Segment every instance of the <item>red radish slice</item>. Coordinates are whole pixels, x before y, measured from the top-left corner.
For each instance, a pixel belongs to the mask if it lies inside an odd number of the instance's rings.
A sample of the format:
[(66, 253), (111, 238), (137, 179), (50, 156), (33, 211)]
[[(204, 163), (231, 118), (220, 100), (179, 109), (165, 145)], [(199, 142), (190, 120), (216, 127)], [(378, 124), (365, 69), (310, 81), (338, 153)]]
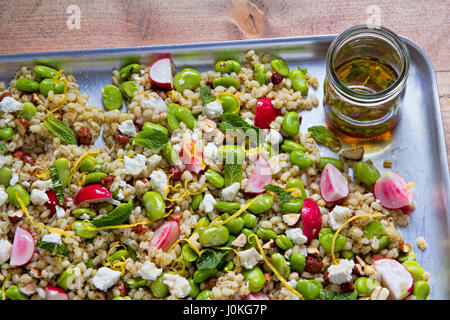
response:
[(197, 174), (204, 169), (203, 164), (202, 152), (200, 146), (200, 142), (188, 141), (181, 141), (180, 144), (181, 149), (180, 152), (181, 159), (184, 165), (185, 165), (185, 169), (196, 174)]
[(272, 172), (269, 164), (261, 155), (255, 164), (255, 167), (249, 179), (246, 187), (245, 192), (250, 193), (262, 193), (266, 191), (263, 187), (271, 183), (272, 179)]
[(379, 200), (382, 206), (388, 209), (399, 209), (405, 207), (411, 207), (413, 204), (413, 195), (409, 187), (403, 178), (399, 174), (394, 171), (390, 170), (383, 175), (375, 182), (374, 187), (374, 195), (377, 200)]
[(340, 170), (330, 163), (328, 163), (324, 168), (321, 175), (320, 182), (320, 192), (323, 199), (327, 202), (334, 202), (342, 199), (348, 196), (349, 192), (349, 186), (346, 177), (342, 174)]
[(68, 295), (65, 291), (58, 287), (54, 286), (47, 286), (45, 287), (46, 295), (46, 300), (70, 300), (69, 296)]
[(263, 293), (258, 292), (256, 293), (250, 293), (242, 298), (242, 300), (270, 300), (269, 296)]
[(161, 249), (166, 252), (175, 242), (179, 237), (180, 233), (179, 224), (177, 220), (172, 220), (164, 223), (159, 227), (155, 231), (152, 239), (150, 245), (151, 247), (155, 247), (157, 249)]
[(281, 114), (279, 109), (275, 109), (272, 104), (272, 99), (268, 98), (258, 98), (255, 114), (254, 125), (262, 129), (266, 129), (270, 127), (270, 125), (275, 118)]
[[(46, 193), (49, 199), (49, 201), (45, 203), (45, 205), (50, 211), (52, 217), (56, 212), (56, 206), (61, 206), (58, 199), (56, 192), (52, 189), (53, 190), (48, 190)], [(67, 209), (67, 206), (64, 206), (63, 209)]]
[(376, 259), (373, 264), (374, 269), (380, 274), (381, 281), (381, 285), (389, 289), (390, 293), (389, 297), (396, 300), (400, 300), (405, 298), (412, 293), (414, 286), (414, 279), (409, 270), (396, 260), (385, 258), (380, 259)]
[(149, 73), (150, 78), (154, 84), (161, 88), (168, 89), (173, 89), (173, 81), (172, 66), (170, 58), (164, 58), (158, 60), (152, 64), (150, 68)]
[(101, 202), (111, 198), (112, 196), (109, 190), (104, 187), (103, 185), (99, 184), (93, 184), (82, 188), (78, 192), (74, 200), (74, 204), (77, 205), (87, 203)]
[(303, 233), (307, 238), (309, 243), (313, 239), (317, 238), (322, 225), (322, 218), (321, 213), (319, 207), (315, 201), (310, 198), (306, 198), (303, 203), (302, 212), (303, 229)]
[(10, 264), (17, 267), (22, 266), (26, 264), (30, 261), (34, 254), (35, 250), (35, 244), (34, 237), (27, 230), (22, 228), (19, 225), (16, 229), (13, 244), (11, 253)]

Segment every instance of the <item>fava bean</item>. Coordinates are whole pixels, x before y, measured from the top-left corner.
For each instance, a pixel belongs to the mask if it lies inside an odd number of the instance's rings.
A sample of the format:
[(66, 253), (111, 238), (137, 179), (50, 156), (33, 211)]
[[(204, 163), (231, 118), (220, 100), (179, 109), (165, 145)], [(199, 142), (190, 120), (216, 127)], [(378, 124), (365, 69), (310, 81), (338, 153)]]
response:
[(306, 265), (306, 260), (305, 256), (297, 253), (292, 253), (289, 258), (290, 266), (292, 270), (298, 272), (299, 274), (303, 273), (304, 270)]
[(240, 105), (239, 101), (234, 95), (222, 94), (218, 99), (221, 103), (224, 113), (238, 113), (240, 109)]
[(175, 274), (177, 273), (170, 271), (168, 271), (163, 273), (154, 281), (153, 281), (150, 287), (152, 292), (153, 296), (157, 298), (163, 298), (169, 295), (169, 287), (165, 284), (164, 283), (164, 274), (167, 273), (171, 274)]
[(238, 90), (240, 84), (238, 79), (231, 77), (219, 77), (214, 79), (213, 80), (213, 87), (216, 88), (220, 86), (227, 88), (231, 87), (232, 86)]
[(193, 195), (191, 201), (190, 205), (193, 210), (198, 210), (200, 205), (203, 200), (203, 194), (201, 193), (199, 194)]
[(293, 248), (293, 244), (292, 242), (286, 235), (282, 234), (283, 235), (278, 235), (277, 239), (275, 240), (275, 244), (281, 249), (285, 251), (290, 249)]
[(108, 85), (103, 88), (102, 93), (103, 104), (108, 111), (119, 109), (122, 107), (123, 101), (122, 95), (119, 88), (113, 85)]
[(343, 171), (343, 163), (338, 159), (333, 158), (329, 157), (322, 157), (321, 156), (320, 161), (316, 166), (319, 170), (323, 170), (326, 165), (326, 164), (330, 163), (341, 171)]
[(304, 199), (300, 198), (295, 198), (287, 201), (282, 202), (280, 206), (280, 211), (283, 213), (297, 213), (301, 212), (303, 205), (303, 203)]
[(248, 286), (250, 291), (253, 292), (257, 292), (261, 290), (262, 290), (266, 281), (264, 274), (260, 268), (256, 266), (251, 269), (247, 269), (242, 271), (245, 280), (248, 281)]
[(64, 158), (58, 158), (53, 162), (52, 166), (56, 167), (59, 177), (60, 178), (61, 186), (64, 190), (68, 185), (69, 178), (71, 173), (70, 170), (70, 164), (68, 159)]
[(16, 88), (21, 91), (28, 92), (35, 92), (39, 91), (39, 82), (29, 79), (23, 78), (19, 78), (16, 82)]
[(194, 273), (193, 277), (193, 281), (196, 283), (201, 283), (216, 275), (218, 271), (218, 269), (214, 268), (212, 269), (196, 270)]
[(245, 155), (244, 151), (241, 147), (234, 145), (223, 145), (218, 148), (217, 153), (218, 158), (224, 162), (224, 163), (231, 164), (236, 164), (241, 163), (245, 159)]
[(122, 249), (118, 250), (109, 256), (109, 262), (111, 265), (116, 261), (124, 261), (130, 257), (130, 256), (129, 252), (125, 249)]
[(19, 118), (24, 118), (30, 121), (36, 114), (37, 113), (37, 109), (33, 103), (29, 102), (25, 102), (24, 104), (23, 102), (22, 110), (18, 115)]
[(16, 194), (16, 192), (18, 196), (22, 201), (26, 208), (30, 203), (30, 196), (29, 194), (22, 185), (18, 184), (12, 186), (8, 186), (6, 189), (6, 194), (7, 192), (9, 202), (13, 204), (16, 208), (20, 209), (22, 208), (17, 198)]
[(279, 58), (271, 61), (270, 63), (274, 71), (285, 77), (287, 77), (289, 74), (289, 67), (285, 61), (283, 59)]
[(143, 125), (142, 130), (147, 130), (154, 129), (159, 131), (165, 134), (166, 135), (168, 135), (168, 129), (165, 127), (161, 125), (156, 124), (151, 122), (145, 122)]
[(286, 152), (290, 152), (295, 150), (299, 150), (303, 152), (307, 149), (303, 146), (291, 140), (285, 139), (283, 142), (282, 146), (281, 144), (281, 149)]
[(304, 170), (310, 167), (312, 167), (311, 166), (313, 162), (312, 161), (303, 151), (299, 150), (295, 150), (290, 152), (290, 156), (289, 158), (291, 163), (298, 166), (300, 170)]
[(131, 278), (129, 279), (126, 280), (126, 281), (130, 289), (138, 289), (138, 288), (146, 286), (148, 283), (148, 281), (144, 279), (140, 278), (134, 278), (136, 279)]
[[(272, 195), (265, 193), (260, 195), (259, 195), (257, 200), (253, 202), (251, 206), (248, 209), (251, 213), (256, 214), (260, 214), (265, 212), (271, 209), (273, 204), (274, 199)], [(250, 199), (246, 201), (248, 202), (247, 203), (253, 200), (254, 199)]]
[(266, 80), (267, 68), (264, 64), (259, 63), (255, 63), (254, 66), (254, 78), (261, 86), (266, 84)]
[(0, 168), (0, 184), (5, 186), (5, 187), (9, 186), (9, 183), (12, 176), (12, 170), (8, 167), (4, 167)]
[(235, 267), (235, 263), (234, 265), (233, 261), (229, 261), (224, 265), (223, 270), (225, 272), (231, 272)]
[(135, 96), (135, 94), (138, 90), (138, 85), (133, 81), (125, 81), (120, 84), (120, 88), (119, 88), (123, 98), (130, 100)]
[(289, 136), (295, 136), (298, 134), (300, 126), (299, 117), (299, 115), (295, 112), (289, 112), (284, 115), (284, 116), (282, 124), (282, 129), (285, 134)]
[(425, 281), (421, 280), (414, 283), (414, 285), (413, 294), (416, 296), (417, 300), (425, 300), (428, 296), (430, 292), (430, 285)]
[(321, 289), (323, 289), (322, 284), (316, 280), (310, 280), (300, 279), (297, 281), (297, 285), (296, 287), (297, 291), (301, 293), (303, 296), (305, 300), (315, 300), (319, 298)]
[(374, 221), (370, 221), (365, 227), (364, 232), (364, 236), (369, 239), (376, 237), (378, 238), (383, 234), (384, 228), (381, 222), (377, 220), (372, 220)]
[(351, 250), (341, 250), (341, 254), (342, 258), (347, 259), (353, 259), (354, 255), (353, 251)]
[[(299, 179), (295, 178), (288, 180), (286, 184), (285, 189), (286, 190), (298, 189), (298, 190), (288, 191), (291, 192), (296, 197), (300, 197), (300, 199), (304, 200), (306, 197), (306, 193), (303, 182)], [(301, 193), (302, 194), (298, 194), (298, 191), (299, 189)]]
[(165, 214), (165, 203), (162, 197), (159, 193), (153, 191), (149, 191), (144, 194), (143, 198), (143, 202), (147, 212), (148, 216), (151, 220), (158, 220), (162, 218)]
[(294, 90), (294, 91), (298, 92), (299, 90), (303, 96), (307, 96), (309, 89), (306, 78), (305, 74), (300, 70), (296, 69), (289, 71), (289, 78), (291, 81), (291, 85)]
[(257, 236), (261, 239), (265, 241), (267, 241), (271, 239), (276, 240), (277, 236), (277, 234), (273, 231), (269, 229), (261, 228), (260, 226), (256, 232)]
[[(225, 224), (225, 226), (228, 230), (230, 234), (237, 234), (243, 229), (244, 225), (244, 220), (240, 217), (236, 217)], [(222, 220), (225, 220), (229, 218), (229, 214), (227, 213), (226, 213), (222, 215)]]
[(215, 65), (215, 70), (216, 72), (225, 73), (233, 73), (231, 72), (239, 73), (241, 69), (241, 66), (239, 62), (235, 60), (227, 60), (225, 61), (218, 61)]
[(7, 141), (12, 139), (15, 133), (14, 129), (10, 127), (5, 127), (7, 128), (1, 128), (0, 131), (0, 140), (5, 140)]
[(87, 208), (78, 208), (72, 211), (72, 215), (76, 217), (78, 219), (82, 219), (84, 218), (80, 218), (85, 215), (89, 216), (90, 219), (94, 218), (96, 215), (95, 211), (93, 209)]
[(121, 76), (122, 80), (128, 80), (128, 79), (132, 74), (136, 74), (140, 72), (141, 68), (142, 67), (138, 64), (134, 63), (123, 67), (123, 68), (120, 69), (119, 74)]
[(198, 221), (196, 226), (193, 231), (193, 233), (199, 233), (199, 232), (201, 229), (206, 227), (210, 225), (209, 224), (210, 222), (208, 217), (206, 216), (202, 216)]
[(411, 260), (408, 260), (404, 262), (401, 264), (405, 267), (406, 267), (413, 277), (415, 283), (416, 282), (422, 280), (423, 280), (423, 276), (425, 272), (423, 268), (415, 261)]
[(279, 272), (283, 278), (288, 279), (291, 272), (290, 266), (284, 257), (284, 256), (279, 253), (276, 253), (272, 254), (271, 259), (272, 263)]
[(406, 261), (409, 260), (416, 261), (416, 256), (414, 252), (410, 250), (406, 254), (402, 254), (396, 259), (401, 263)]
[(250, 240), (249, 237), (251, 234), (255, 234), (252, 230), (247, 228), (243, 228), (242, 231), (242, 233), (246, 236), (247, 240), (247, 243), (244, 248), (247, 249), (253, 247), (257, 248), (256, 247), (256, 241), (254, 237), (253, 236)]
[(382, 235), (379, 239), (379, 244), (378, 249), (373, 249), (373, 252), (377, 253), (383, 249), (388, 246), (389, 242), (389, 239), (387, 235)]
[(38, 65), (34, 67), (34, 73), (41, 79), (53, 79), (53, 77), (57, 74), (57, 70), (54, 69), (47, 66)]
[(182, 247), (182, 249), (181, 253), (184, 260), (188, 262), (192, 262), (196, 260), (198, 258), (198, 254), (191, 248), (189, 244), (185, 243)]
[(199, 295), (200, 291), (200, 287), (199, 286), (193, 279), (189, 279), (188, 281), (190, 285), (191, 289), (189, 293), (189, 296), (193, 298), (195, 298)]
[(197, 121), (190, 110), (177, 104), (173, 103), (169, 105), (168, 113), (167, 117), (168, 125), (171, 131), (181, 128), (180, 125), (180, 121), (185, 123), (188, 128), (193, 129), (196, 125)]
[(244, 221), (244, 227), (247, 228), (253, 228), (256, 226), (257, 222), (257, 217), (254, 215), (248, 212), (244, 212), (241, 216), (241, 217)]
[(64, 90), (65, 83), (61, 81), (56, 84), (55, 84), (53, 79), (45, 79), (40, 82), (39, 86), (39, 90), (42, 95), (47, 96), (50, 91), (53, 91), (55, 95), (56, 94), (61, 94), (65, 91)]
[(19, 287), (15, 285), (11, 285), (10, 287), (5, 290), (6, 297), (11, 300), (29, 300), (28, 296), (20, 292), (20, 291)]
[[(331, 252), (331, 246), (334, 233), (328, 233), (319, 237), (319, 241), (320, 245), (324, 248), (327, 253)], [(346, 244), (347, 238), (344, 236), (340, 234), (339, 233), (336, 239), (334, 248), (334, 252), (338, 252), (344, 248)]]
[(206, 289), (202, 291), (197, 295), (196, 300), (206, 300), (210, 299), (211, 293), (211, 291), (207, 289)]
[(95, 165), (99, 164), (98, 163), (96, 158), (92, 156), (87, 156), (81, 161), (79, 169), (80, 172), (93, 172), (94, 170)]
[(98, 233), (98, 231), (96, 230), (90, 230), (85, 227), (84, 228), (84, 224), (89, 227), (94, 228), (95, 228), (95, 225), (90, 222), (78, 221), (74, 221), (71, 226), (71, 230), (73, 230), (77, 236), (78, 236), (85, 239), (91, 239), (95, 237)]
[(358, 161), (360, 162), (355, 163), (353, 167), (353, 169), (354, 177), (369, 187), (372, 188), (376, 180), (381, 176), (377, 168), (374, 166), (363, 161)]
[(221, 188), (224, 186), (225, 182), (223, 177), (218, 172), (211, 169), (208, 169), (205, 174), (207, 182), (208, 182), (216, 188), (220, 189)]
[(374, 288), (380, 286), (379, 282), (372, 278), (364, 277), (360, 277), (355, 281), (354, 286), (355, 290), (357, 291), (358, 295), (368, 297), (366, 296), (370, 296)]
[(93, 172), (88, 174), (87, 175), (84, 184), (85, 185), (87, 185), (97, 183), (101, 183), (102, 179), (104, 178), (109, 174), (102, 172)]
[(221, 201), (217, 201), (215, 205), (216, 209), (221, 212), (226, 213), (232, 214), (239, 210), (241, 205), (239, 202), (231, 202)]
[(117, 296), (112, 299), (113, 300), (131, 300), (133, 299), (129, 296)]
[(65, 291), (68, 291), (70, 286), (72, 285), (75, 280), (76, 275), (75, 274), (75, 270), (72, 268), (68, 268), (59, 276), (56, 282), (57, 285)]
[(202, 245), (206, 247), (217, 246), (225, 244), (228, 240), (229, 236), (229, 233), (228, 229), (224, 226), (220, 226), (212, 225), (214, 226), (210, 226), (200, 229), (199, 232), (199, 241)]
[(173, 146), (169, 143), (168, 142), (164, 148), (163, 147), (162, 153), (170, 165), (174, 165), (178, 162), (179, 158), (179, 157), (178, 153), (174, 150)]
[(174, 87), (178, 92), (182, 92), (185, 90), (193, 90), (197, 88), (200, 84), (201, 80), (201, 76), (199, 72), (195, 70), (190, 68), (186, 68), (177, 74), (174, 78)]

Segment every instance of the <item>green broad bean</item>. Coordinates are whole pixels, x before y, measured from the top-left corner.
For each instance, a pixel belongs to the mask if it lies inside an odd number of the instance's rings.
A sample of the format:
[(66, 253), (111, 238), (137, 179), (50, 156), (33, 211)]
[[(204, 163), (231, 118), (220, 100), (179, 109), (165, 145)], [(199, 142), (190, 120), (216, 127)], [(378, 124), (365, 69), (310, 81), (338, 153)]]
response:
[(271, 255), (271, 259), (272, 263), (274, 266), (279, 272), (284, 279), (288, 279), (291, 272), (291, 269), (289, 265), (284, 256), (279, 253), (275, 253)]
[(8, 167), (4, 167), (0, 168), (0, 184), (5, 186), (5, 187), (9, 186), (9, 183), (12, 176), (12, 170)]
[(82, 219), (81, 217), (85, 215), (89, 216), (89, 219), (91, 219), (95, 217), (96, 215), (95, 211), (93, 209), (89, 208), (78, 208), (72, 211), (72, 215), (78, 219)]
[(145, 122), (143, 125), (142, 130), (147, 130), (154, 129), (159, 131), (165, 134), (166, 135), (168, 135), (168, 129), (165, 127), (161, 125), (150, 122)]
[(222, 95), (218, 99), (221, 103), (224, 113), (238, 113), (240, 109), (240, 104), (238, 99), (233, 95), (224, 95), (226, 94)]
[(118, 250), (109, 256), (109, 261), (112, 265), (115, 261), (124, 261), (130, 257), (129, 251), (125, 249), (122, 249)]
[(245, 280), (248, 281), (249, 290), (252, 292), (259, 292), (263, 288), (266, 281), (263, 271), (258, 267), (256, 266), (251, 269), (246, 269), (242, 271)]
[(221, 201), (217, 201), (215, 205), (215, 208), (219, 211), (223, 213), (233, 214), (234, 213), (240, 209), (241, 204), (237, 202), (231, 202)]
[(33, 68), (35, 75), (36, 75), (41, 79), (53, 79), (55, 75), (56, 75), (58, 71), (54, 69), (47, 66), (37, 65)]
[[(295, 178), (288, 180), (285, 187), (286, 190), (293, 189), (297, 189), (301, 190), (301, 193), (300, 198), (304, 200), (306, 197), (306, 193), (305, 191), (303, 182), (299, 179)], [(296, 190), (294, 191), (292, 191), (292, 193), (296, 193), (298, 191)]]
[(189, 293), (189, 297), (194, 298), (196, 298), (200, 293), (200, 288), (198, 284), (192, 279), (188, 279), (189, 284), (191, 288), (191, 289)]
[[(256, 214), (260, 214), (265, 212), (271, 209), (273, 204), (274, 197), (269, 194), (265, 193), (258, 196), (259, 198), (254, 202), (252, 204), (248, 209), (251, 213)], [(254, 199), (250, 199), (246, 201), (248, 202), (247, 203), (253, 200)]]
[(228, 240), (229, 236), (229, 232), (227, 228), (224, 226), (220, 225), (220, 226), (213, 225), (200, 229), (199, 232), (199, 243), (206, 247), (217, 246), (225, 244)]
[(319, 170), (323, 170), (325, 166), (329, 163), (330, 163), (341, 171), (343, 171), (343, 164), (339, 159), (328, 157), (322, 157), (321, 156), (320, 161), (316, 166)]
[(280, 208), (281, 213), (300, 213), (302, 209), (304, 199), (300, 198), (295, 198), (281, 203)]
[(283, 76), (286, 77), (289, 75), (289, 67), (285, 61), (283, 59), (279, 58), (277, 59), (275, 59), (270, 62), (271, 65), (273, 70)]
[(233, 261), (229, 261), (224, 265), (223, 270), (225, 272), (231, 272), (235, 267), (235, 263), (234, 265)]
[(185, 90), (193, 90), (197, 88), (200, 84), (201, 80), (201, 76), (199, 72), (195, 70), (190, 68), (187, 68), (175, 75), (174, 80), (174, 86), (175, 90), (179, 92), (183, 92)]
[(207, 289), (206, 289), (202, 291), (197, 295), (196, 300), (209, 300), (211, 296), (211, 291)]
[(163, 155), (169, 163), (171, 165), (173, 165), (177, 163), (179, 159), (179, 157), (178, 153), (174, 150), (173, 146), (169, 143), (167, 143), (165, 147), (162, 149), (162, 153)]
[(89, 227), (95, 228), (94, 224), (90, 222), (78, 221), (74, 221), (71, 226), (71, 230), (73, 230), (77, 236), (78, 236), (85, 239), (91, 239), (95, 237), (98, 233), (98, 231), (96, 230), (90, 230), (84, 227), (84, 224)]
[(285, 139), (283, 142), (283, 144), (281, 146), (282, 151), (286, 152), (290, 152), (295, 150), (299, 150), (305, 152), (306, 150), (307, 149), (303, 146), (291, 140)]
[(141, 69), (141, 67), (139, 64), (133, 63), (134, 64), (127, 65), (120, 69), (119, 74), (120, 75), (122, 80), (128, 80), (131, 75), (139, 73)]
[(113, 300), (131, 300), (133, 299), (129, 296), (117, 296), (112, 299)]
[(271, 239), (276, 240), (277, 236), (277, 234), (272, 230), (259, 227), (256, 232), (257, 236), (264, 241), (267, 241)]
[(26, 295), (20, 292), (20, 290), (18, 286), (16, 285), (12, 285), (6, 289), (5, 292), (7, 298), (11, 300), (29, 300), (29, 297)]
[(225, 163), (229, 164), (233, 164), (242, 163), (242, 162), (245, 158), (245, 154), (243, 149), (239, 146), (233, 145), (223, 145), (218, 148), (217, 153), (218, 158)]
[(235, 78), (231, 77), (219, 77), (214, 79), (213, 80), (213, 87), (216, 88), (220, 86), (227, 88), (232, 87), (236, 88), (238, 90), (240, 85), (240, 81)]
[(193, 231), (193, 233), (199, 233), (201, 229), (206, 227), (209, 226), (210, 221), (208, 217), (206, 216), (202, 216), (198, 221), (196, 226)]
[[(320, 245), (324, 248), (327, 253), (331, 252), (331, 246), (334, 233), (327, 233), (319, 237), (319, 241)], [(338, 252), (344, 249), (345, 245), (346, 245), (347, 239), (346, 237), (340, 234), (339, 233), (336, 239), (334, 248), (334, 252)]]
[(418, 301), (419, 300), (425, 300), (428, 296), (430, 292), (430, 286), (428, 282), (421, 280), (414, 283), (413, 295), (415, 295)]
[(305, 74), (300, 70), (299, 69), (295, 69), (290, 71), (288, 76), (291, 81), (291, 87), (297, 92), (301, 92), (302, 96), (307, 96), (309, 89), (306, 78)]
[(25, 102), (24, 104), (23, 102), (22, 110), (18, 115), (19, 118), (24, 118), (30, 121), (36, 114), (37, 113), (37, 109), (33, 103), (29, 102)]
[(119, 109), (122, 107), (123, 101), (122, 95), (119, 88), (113, 85), (106, 85), (102, 90), (102, 97), (103, 103), (105, 107), (108, 111)]
[(173, 131), (181, 128), (180, 126), (180, 122), (184, 122), (187, 127), (193, 130), (196, 126), (197, 121), (190, 110), (187, 108), (174, 103), (169, 104), (167, 119), (170, 130)]
[(140, 278), (134, 278), (136, 279), (131, 278), (126, 280), (127, 284), (130, 289), (137, 289), (144, 286), (148, 285), (148, 280), (147, 280)]
[(369, 187), (372, 188), (376, 180), (381, 176), (377, 168), (374, 166), (363, 161), (358, 161), (360, 162), (355, 163), (353, 167), (353, 169), (354, 177)]
[(126, 81), (121, 83), (119, 89), (122, 95), (122, 97), (128, 100), (131, 100), (135, 95), (135, 94), (138, 90), (138, 85), (133, 81)]
[(370, 221), (365, 227), (364, 232), (364, 237), (365, 237), (369, 239), (376, 237), (378, 238), (383, 234), (384, 228), (381, 222), (377, 220), (372, 220), (374, 221)]
[(354, 255), (353, 251), (351, 250), (341, 250), (341, 254), (342, 258), (347, 259), (353, 259)]
[(235, 60), (227, 60), (225, 61), (218, 61), (215, 65), (215, 71), (217, 72), (224, 73), (228, 73), (228, 74), (233, 72), (237, 73), (240, 72), (241, 68), (241, 66), (239, 62)]
[(298, 279), (296, 288), (299, 293), (301, 293), (305, 300), (315, 300), (319, 298), (320, 294), (320, 292), (323, 288), (321, 283), (316, 280), (312, 280)]
[(216, 171), (212, 170), (213, 169), (208, 169), (205, 174), (207, 182), (208, 182), (216, 188), (220, 189), (221, 188), (224, 186), (225, 182), (225, 181), (221, 174)]
[(245, 247), (243, 248), (247, 249), (253, 247), (257, 248), (256, 247), (256, 240), (253, 236), (250, 240), (249, 237), (251, 234), (255, 234), (252, 230), (247, 228), (243, 228), (242, 231), (242, 233), (246, 236), (247, 242)]
[(16, 194), (17, 192), (18, 197), (21, 199), (25, 206), (25, 207), (29, 206), (30, 202), (30, 196), (29, 194), (22, 185), (18, 184), (12, 186), (8, 186), (6, 189), (6, 194), (7, 192), (9, 202), (13, 204), (16, 208), (20, 209), (22, 208), (17, 198)]
[(416, 261), (416, 257), (415, 253), (411, 250), (405, 254), (401, 254), (397, 259), (397, 260), (402, 263), (408, 260)]
[(305, 256), (297, 253), (294, 253), (290, 255), (289, 260), (290, 266), (292, 270), (298, 272), (300, 275), (305, 269), (306, 264), (306, 260)]
[(371, 295), (372, 292), (374, 288), (380, 286), (379, 282), (372, 278), (364, 277), (360, 277), (355, 281), (354, 286), (355, 290), (357, 291), (358, 295), (366, 297)]
[(289, 112), (284, 115), (284, 116), (282, 124), (282, 129), (285, 134), (289, 136), (295, 136), (298, 134), (300, 126), (299, 117), (299, 115), (295, 112)]
[(311, 166), (313, 162), (303, 151), (299, 150), (295, 150), (290, 152), (290, 156), (289, 158), (291, 163), (298, 166), (300, 170), (304, 170), (310, 167), (312, 167)]
[(196, 260), (198, 258), (198, 254), (196, 253), (194, 249), (192, 249), (188, 243), (186, 243), (182, 246), (182, 250), (181, 253), (184, 260), (188, 262), (192, 262)]
[(39, 91), (39, 82), (29, 79), (23, 78), (19, 78), (16, 82), (16, 88), (21, 91), (28, 92), (35, 92)]
[(39, 86), (39, 90), (42, 95), (47, 96), (50, 91), (53, 91), (55, 95), (56, 94), (62, 94), (64, 91), (64, 87), (65, 83), (61, 81), (56, 84), (55, 83), (53, 79), (45, 79), (40, 82)]
[(203, 194), (201, 193), (192, 196), (190, 205), (193, 210), (198, 210), (200, 205), (203, 200)]
[(193, 279), (194, 282), (199, 284), (211, 278), (217, 274), (218, 270), (217, 268), (215, 268), (211, 269), (197, 270), (194, 272)]
[(261, 86), (266, 84), (266, 80), (267, 68), (264, 64), (259, 63), (255, 63), (254, 66), (254, 78)]
[[(225, 224), (224, 223), (225, 226), (228, 230), (230, 234), (238, 234), (244, 227), (244, 221), (241, 217), (237, 217), (233, 219)], [(226, 213), (222, 215), (222, 220), (225, 220), (229, 218), (229, 214), (227, 213)]]
[(246, 228), (250, 228), (250, 229), (255, 227), (257, 223), (257, 217), (254, 215), (246, 211), (242, 214), (241, 213), (241, 217), (244, 221), (244, 227)]
[(0, 140), (4, 140), (7, 141), (12, 139), (15, 133), (14, 129), (10, 127), (8, 127), (0, 129)]
[(164, 274), (166, 273), (175, 274), (175, 272), (169, 271), (162, 273), (150, 286), (150, 288), (154, 297), (159, 298), (163, 298), (169, 295), (169, 287), (165, 284), (164, 283)]
[(373, 252), (377, 253), (383, 249), (388, 246), (389, 242), (389, 239), (387, 235), (383, 235), (377, 239), (379, 239), (379, 245), (377, 250), (373, 249)]
[(143, 202), (147, 212), (148, 216), (151, 220), (158, 220), (162, 218), (165, 214), (165, 203), (162, 197), (159, 193), (153, 191), (149, 191), (144, 194), (143, 198)]
[(76, 275), (75, 274), (75, 270), (72, 268), (68, 268), (59, 276), (56, 282), (57, 285), (65, 291), (69, 290), (69, 288), (73, 283), (75, 280)]
[[(61, 186), (64, 190), (68, 185), (69, 178), (71, 174), (70, 169), (70, 164), (68, 159), (64, 158), (58, 158), (53, 162), (52, 166), (56, 167), (59, 177), (61, 184)], [(87, 181), (87, 176), (86, 179)]]
[(409, 260), (406, 261), (401, 264), (405, 267), (406, 267), (413, 277), (415, 283), (416, 282), (422, 280), (423, 280), (423, 276), (425, 272), (423, 268), (415, 261)]
[(96, 158), (92, 156), (87, 156), (81, 161), (79, 169), (80, 172), (87, 172), (89, 173), (94, 171), (94, 168), (98, 163)]
[(286, 235), (282, 234), (280, 236), (279, 234), (276, 240), (275, 239), (275, 244), (281, 249), (285, 251), (290, 249), (294, 246), (292, 242)]
[(87, 185), (97, 183), (101, 183), (102, 179), (104, 178), (109, 174), (102, 172), (93, 172), (88, 174), (87, 175), (84, 184), (85, 185)]
[(319, 239), (323, 236), (330, 233), (333, 233), (333, 230), (330, 228), (322, 228), (319, 232), (318, 237)]

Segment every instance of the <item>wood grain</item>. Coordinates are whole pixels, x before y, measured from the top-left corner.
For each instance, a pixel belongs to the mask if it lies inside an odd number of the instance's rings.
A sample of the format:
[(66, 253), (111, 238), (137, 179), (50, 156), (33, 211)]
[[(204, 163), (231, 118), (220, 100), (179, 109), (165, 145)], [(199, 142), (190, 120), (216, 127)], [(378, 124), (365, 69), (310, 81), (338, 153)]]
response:
[[(355, 24), (367, 23), (373, 16), (372, 8), (379, 10), (380, 24), (418, 43), (428, 54), (433, 64), (437, 77), (448, 153), (450, 149), (450, 70), (448, 53), (450, 48), (448, 37), (450, 29), (450, 0), (394, 0), (337, 0), (333, 1), (319, 0), (253, 0), (115, 0), (104, 1), (86, 0), (75, 1), (71, 0), (56, 1), (48, 0), (0, 0), (0, 54), (12, 53), (136, 46), (163, 44), (296, 36), (338, 33)], [(71, 30), (67, 26), (67, 6), (77, 4), (80, 9), (80, 28)]]

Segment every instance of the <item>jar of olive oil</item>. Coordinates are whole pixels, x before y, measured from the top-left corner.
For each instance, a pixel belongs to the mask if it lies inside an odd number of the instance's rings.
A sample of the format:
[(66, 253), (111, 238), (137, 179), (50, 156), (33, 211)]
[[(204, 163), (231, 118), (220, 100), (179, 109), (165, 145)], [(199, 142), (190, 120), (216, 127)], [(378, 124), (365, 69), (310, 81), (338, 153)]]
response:
[(327, 55), (326, 75), (324, 83), (324, 107), (327, 119), (332, 125), (347, 134), (356, 137), (370, 138), (382, 134), (395, 126), (399, 118), (399, 105), (404, 92), (409, 70), (410, 58), (406, 46), (396, 34), (389, 30), (380, 26), (360, 25), (351, 28), (343, 32), (333, 41), (328, 50)]

